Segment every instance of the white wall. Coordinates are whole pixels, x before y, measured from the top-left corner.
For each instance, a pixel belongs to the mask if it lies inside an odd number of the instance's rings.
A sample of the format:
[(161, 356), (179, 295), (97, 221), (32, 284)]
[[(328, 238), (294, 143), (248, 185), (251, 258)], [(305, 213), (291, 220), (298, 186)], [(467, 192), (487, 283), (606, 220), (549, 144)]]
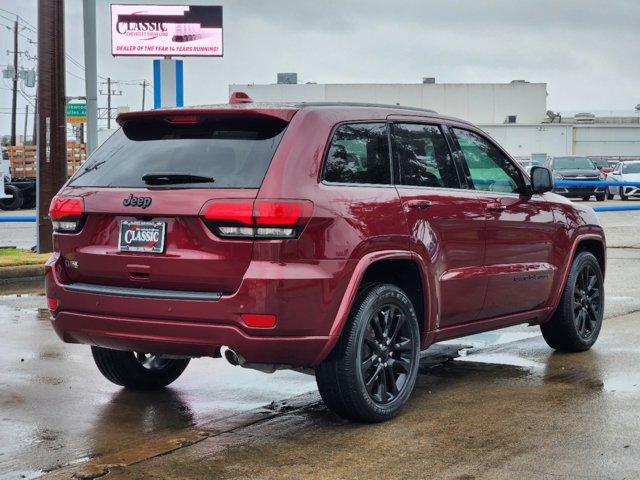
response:
[(255, 102), (285, 102), (314, 101), (355, 102), (393, 104), (433, 109), (442, 114), (461, 118), (476, 123), (503, 123), (508, 115), (517, 115), (517, 123), (539, 123), (546, 117), (546, 83), (525, 83), (517, 82), (505, 84), (332, 84), (299, 84), (245, 85), (235, 84), (229, 86), (229, 93), (236, 91), (243, 91), (250, 95)]
[(514, 157), (527, 157), (532, 153), (545, 153), (552, 156), (565, 155), (570, 155), (572, 150), (572, 125), (556, 124), (521, 125), (499, 125), (479, 125)]
[(579, 155), (602, 156), (640, 156), (640, 125), (580, 125), (575, 127), (575, 146), (574, 153)]
[(560, 124), (543, 124), (539, 125), (480, 125), (487, 132), (513, 156), (518, 157), (526, 157), (533, 153), (546, 153), (553, 156), (566, 155), (605, 156), (640, 156), (640, 125), (582, 125)]

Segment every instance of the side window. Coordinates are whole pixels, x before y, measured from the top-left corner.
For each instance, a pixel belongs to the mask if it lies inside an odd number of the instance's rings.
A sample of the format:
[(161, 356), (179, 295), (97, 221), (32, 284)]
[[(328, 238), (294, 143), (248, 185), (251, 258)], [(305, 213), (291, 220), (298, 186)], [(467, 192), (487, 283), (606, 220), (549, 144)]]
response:
[(355, 123), (342, 125), (337, 128), (331, 142), (324, 169), (324, 181), (340, 183), (377, 184), (391, 184), (391, 171), (386, 123)]
[(516, 193), (522, 190), (522, 177), (518, 169), (491, 143), (482, 137), (472, 132), (456, 128), (451, 128), (457, 140), (468, 168), (473, 185), (476, 190), (509, 193)]
[(449, 152), (446, 141), (439, 127), (432, 125), (401, 123), (395, 123), (392, 129), (392, 145), (394, 157), (400, 168), (400, 184), (414, 186), (460, 188), (456, 169)]

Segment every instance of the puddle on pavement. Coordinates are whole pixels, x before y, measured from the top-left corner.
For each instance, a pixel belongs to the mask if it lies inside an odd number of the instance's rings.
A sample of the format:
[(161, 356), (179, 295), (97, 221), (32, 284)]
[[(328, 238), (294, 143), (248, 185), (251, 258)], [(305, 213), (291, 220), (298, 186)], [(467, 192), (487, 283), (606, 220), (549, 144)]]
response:
[(486, 332), (457, 339), (440, 342), (442, 344), (462, 343), (475, 348), (500, 345), (535, 337), (540, 336), (540, 331), (537, 328), (523, 331), (496, 331)]
[(458, 357), (454, 359), (455, 361), (479, 363), (511, 366), (529, 369), (540, 369), (544, 368), (544, 365), (517, 355), (513, 355), (504, 353), (475, 353), (466, 349), (461, 349)]
[(615, 393), (636, 393), (640, 392), (640, 378), (632, 376), (617, 376), (612, 378), (606, 378), (603, 383), (604, 383), (604, 390), (608, 392)]

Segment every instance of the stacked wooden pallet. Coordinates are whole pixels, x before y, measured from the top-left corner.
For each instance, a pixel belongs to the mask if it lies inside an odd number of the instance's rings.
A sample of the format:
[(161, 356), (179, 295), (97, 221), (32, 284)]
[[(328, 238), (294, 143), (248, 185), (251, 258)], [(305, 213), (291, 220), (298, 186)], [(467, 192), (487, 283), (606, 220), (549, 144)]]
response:
[[(23, 178), (36, 178), (36, 169), (37, 163), (36, 150), (36, 146), (32, 145), (27, 145), (23, 146), (9, 146), (8, 149), (12, 177), (16, 179)], [(68, 175), (71, 176), (81, 165), (86, 159), (86, 145), (73, 142), (67, 142), (67, 167)]]

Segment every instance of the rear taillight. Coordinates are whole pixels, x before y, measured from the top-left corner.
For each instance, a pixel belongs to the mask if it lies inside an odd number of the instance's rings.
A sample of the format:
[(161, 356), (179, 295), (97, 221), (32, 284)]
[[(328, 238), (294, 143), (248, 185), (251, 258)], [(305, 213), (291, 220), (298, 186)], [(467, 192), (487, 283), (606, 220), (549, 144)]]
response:
[(311, 216), (313, 209), (313, 203), (307, 200), (221, 200), (208, 201), (202, 208), (201, 215), (208, 227), (218, 235), (222, 237), (253, 238), (297, 238)]
[(49, 211), (49, 215), (52, 221), (54, 231), (59, 232), (76, 232), (80, 230), (84, 212), (84, 203), (82, 198), (78, 197), (55, 196), (52, 200)]
[(49, 310), (53, 312), (57, 311), (58, 307), (58, 300), (54, 298), (47, 298), (47, 303)]

